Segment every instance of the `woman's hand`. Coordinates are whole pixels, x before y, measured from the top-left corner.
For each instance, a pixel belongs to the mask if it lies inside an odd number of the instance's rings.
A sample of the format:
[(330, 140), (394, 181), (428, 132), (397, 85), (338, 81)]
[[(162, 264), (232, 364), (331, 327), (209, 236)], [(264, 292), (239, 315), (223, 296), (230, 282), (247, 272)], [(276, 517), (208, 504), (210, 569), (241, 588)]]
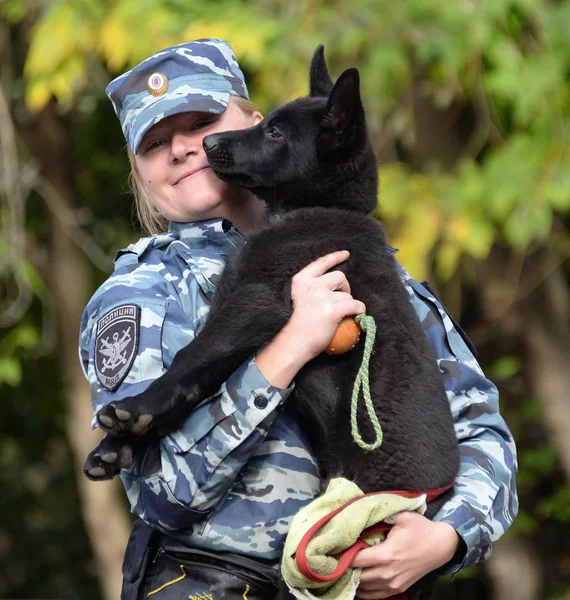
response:
[(426, 574), (444, 565), (452, 559), (462, 540), (452, 526), (441, 522), (433, 522), (416, 512), (402, 512), (397, 515), (394, 525), (383, 543), (360, 551), (355, 557), (351, 567), (362, 567), (361, 582), (356, 594), (356, 598), (369, 599), (384, 599), (405, 591)]
[(349, 251), (339, 251), (324, 256), (309, 264), (292, 278), (291, 293), (294, 310), (289, 322), (282, 331), (282, 338), (288, 338), (304, 364), (321, 353), (330, 342), (341, 320), (346, 316), (364, 313), (366, 309), (365, 305), (352, 297), (349, 283), (344, 273), (340, 271), (326, 272), (349, 258)]
[(341, 271), (326, 272), (349, 258), (349, 251), (338, 251), (322, 257), (309, 264), (292, 278), (291, 293), (293, 304), (293, 312), (289, 321), (279, 334), (264, 348), (256, 356), (257, 366), (269, 382), (278, 387), (287, 387), (301, 367), (324, 350), (331, 340), (340, 322), (345, 316), (358, 314), (367, 311), (365, 305), (352, 297), (349, 282)]

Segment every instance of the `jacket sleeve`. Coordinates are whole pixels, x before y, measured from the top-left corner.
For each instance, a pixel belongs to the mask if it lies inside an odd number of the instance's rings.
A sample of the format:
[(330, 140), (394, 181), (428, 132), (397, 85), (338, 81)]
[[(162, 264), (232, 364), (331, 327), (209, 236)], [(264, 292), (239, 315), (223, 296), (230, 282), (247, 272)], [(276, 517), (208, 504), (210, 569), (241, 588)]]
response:
[[(165, 530), (183, 529), (207, 515), (221, 499), (266, 436), (280, 406), (291, 393), (293, 386), (285, 390), (274, 387), (267, 382), (251, 357), (226, 381), (215, 395), (202, 402), (181, 425), (179, 430), (163, 437), (154, 445), (148, 448), (143, 458), (121, 474), (133, 512), (150, 524)], [(208, 306), (197, 283), (190, 277), (186, 282), (188, 288), (182, 296), (178, 296), (174, 287), (154, 270), (145, 270), (145, 265), (140, 265), (135, 271), (117, 271), (92, 298), (83, 316), (80, 338), (80, 357), (84, 373), (90, 383), (95, 414), (108, 404), (140, 393), (169, 367), (177, 351), (191, 342), (200, 329), (208, 313)], [(101, 351), (101, 341), (97, 341), (99, 321), (117, 308), (133, 304), (141, 309), (137, 352), (128, 372), (115, 390), (109, 390), (103, 385), (96, 354)]]
[(404, 281), (426, 334), (435, 351), (440, 369), (445, 378), (445, 386), (450, 403), (460, 454), (460, 465), (452, 497), (435, 516), (434, 520), (448, 523), (455, 528), (464, 543), (452, 561), (439, 570), (438, 574), (451, 574), (491, 556), (493, 544), (510, 526), (518, 511), (518, 501), (515, 480), (517, 469), (516, 449), (512, 435), (499, 411), (498, 390), (484, 375), (463, 333), (454, 323), (441, 304), (429, 289), (415, 281), (402, 269)]

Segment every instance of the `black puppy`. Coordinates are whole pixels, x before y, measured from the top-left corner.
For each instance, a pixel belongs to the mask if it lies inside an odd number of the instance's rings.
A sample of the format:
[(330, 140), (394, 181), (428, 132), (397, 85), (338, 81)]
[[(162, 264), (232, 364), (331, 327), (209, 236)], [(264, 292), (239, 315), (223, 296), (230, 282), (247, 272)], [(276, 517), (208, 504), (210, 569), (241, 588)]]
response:
[[(176, 429), (188, 413), (202, 400), (215, 393), (235, 369), (280, 331), (292, 315), (291, 278), (308, 263), (335, 250), (348, 249), (351, 257), (339, 267), (347, 276), (353, 296), (362, 301), (376, 321), (377, 333), (370, 368), (371, 395), (385, 433), (382, 447), (366, 453), (354, 443), (348, 425), (352, 389), (363, 354), (362, 342), (353, 350), (341, 356), (321, 355), (306, 365), (295, 378), (296, 388), (288, 403), (293, 404), (313, 441), (322, 478), (342, 476), (354, 481), (365, 492), (389, 490), (428, 490), (452, 483), (458, 469), (458, 451), (449, 404), (435, 358), (403, 286), (380, 224), (367, 216), (377, 203), (377, 163), (368, 137), (356, 69), (347, 69), (333, 86), (320, 46), (312, 59), (309, 95), (271, 112), (257, 127), (207, 136), (203, 142), (210, 164), (219, 177), (250, 189), (268, 204), (268, 214), (259, 228), (248, 236), (248, 243), (229, 258), (215, 294), (206, 326), (193, 342), (177, 354), (170, 369), (140, 395), (103, 408), (98, 417), (104, 429), (115, 435), (131, 432), (141, 435), (154, 428), (162, 432)], [(364, 440), (373, 442), (375, 433), (362, 406), (359, 410), (359, 426)], [(119, 462), (104, 463), (92, 453), (86, 467), (98, 465), (111, 477), (118, 471)], [(427, 516), (433, 516), (444, 498), (430, 505)], [(416, 587), (410, 598), (430, 597)]]

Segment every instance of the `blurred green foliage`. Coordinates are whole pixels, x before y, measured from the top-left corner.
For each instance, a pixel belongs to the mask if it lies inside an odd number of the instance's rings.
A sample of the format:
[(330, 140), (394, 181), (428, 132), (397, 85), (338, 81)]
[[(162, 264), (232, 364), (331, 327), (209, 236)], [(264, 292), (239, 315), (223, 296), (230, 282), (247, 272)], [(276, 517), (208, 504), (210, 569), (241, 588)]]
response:
[(0, 383), (3, 401), (0, 425), (0, 532), (0, 598), (56, 598), (94, 600), (100, 598), (89, 542), (85, 535), (79, 507), (80, 503), (76, 487), (77, 467), (65, 436), (65, 409), (59, 372), (57, 351), (52, 357), (19, 359), (17, 369), (25, 372), (17, 387), (8, 389)]

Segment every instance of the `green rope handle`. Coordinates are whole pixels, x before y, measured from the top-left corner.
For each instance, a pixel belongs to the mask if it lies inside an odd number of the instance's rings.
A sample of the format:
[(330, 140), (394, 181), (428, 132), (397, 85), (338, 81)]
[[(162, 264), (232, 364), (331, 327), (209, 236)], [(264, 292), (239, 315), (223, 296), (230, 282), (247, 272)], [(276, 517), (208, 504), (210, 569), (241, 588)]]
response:
[[(369, 361), (372, 353), (376, 332), (376, 325), (373, 317), (363, 314), (355, 316), (355, 321), (366, 334), (362, 364), (357, 374), (353, 390), (351, 405), (351, 415), (350, 420), (352, 437), (360, 448), (366, 451), (374, 450), (380, 447), (383, 441), (383, 431), (373, 406), (369, 386)], [(364, 400), (367, 411), (376, 434), (376, 440), (371, 444), (366, 443), (362, 438), (358, 430), (357, 417), (357, 412), (360, 389), (361, 387)]]

